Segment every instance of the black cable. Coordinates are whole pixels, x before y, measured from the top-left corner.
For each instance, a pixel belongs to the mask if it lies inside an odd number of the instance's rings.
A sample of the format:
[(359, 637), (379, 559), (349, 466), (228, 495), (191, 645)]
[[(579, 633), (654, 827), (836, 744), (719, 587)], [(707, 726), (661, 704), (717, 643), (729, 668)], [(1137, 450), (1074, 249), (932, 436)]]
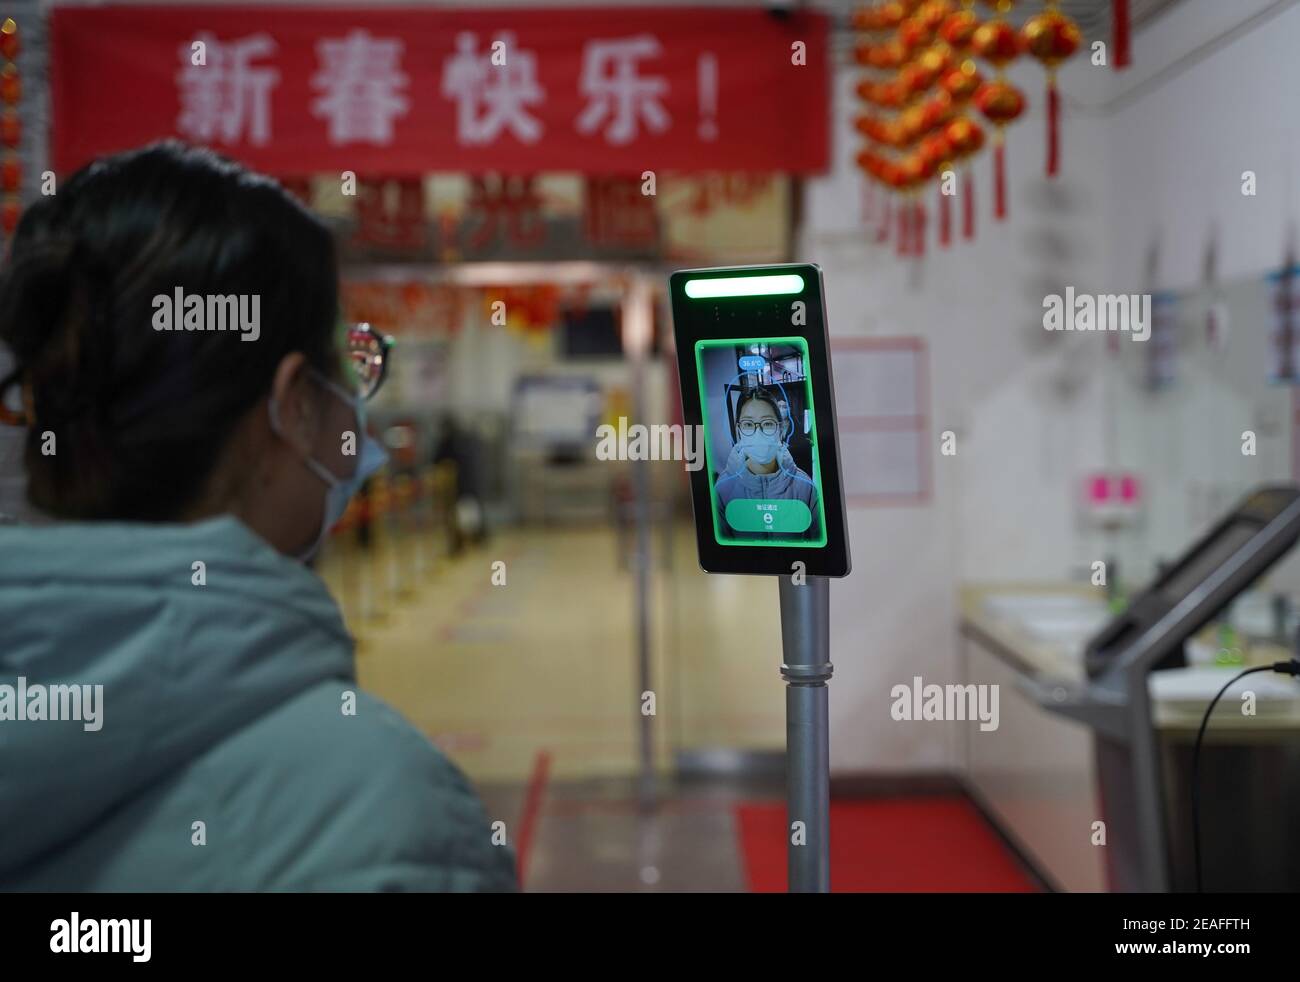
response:
[(1236, 675), (1221, 688), (1209, 705), (1201, 722), (1194, 746), (1192, 765), (1192, 808), (1193, 842), (1195, 863), (1196, 891), (1203, 892), (1199, 807), (1199, 761), (1202, 742), (1211, 715), (1219, 700), (1234, 683), (1251, 674), (1262, 672), (1276, 672), (1300, 677), (1300, 661), (1293, 660), (1289, 662), (1280, 662), (1248, 669)]

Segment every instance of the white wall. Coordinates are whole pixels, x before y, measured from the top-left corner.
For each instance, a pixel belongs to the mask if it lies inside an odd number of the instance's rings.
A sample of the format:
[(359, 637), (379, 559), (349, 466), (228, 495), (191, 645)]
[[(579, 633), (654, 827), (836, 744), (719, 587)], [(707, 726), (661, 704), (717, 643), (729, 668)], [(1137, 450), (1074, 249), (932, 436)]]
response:
[[(824, 266), (833, 336), (919, 335), (927, 340), (931, 356), (933, 499), (928, 505), (850, 510), (855, 572), (833, 589), (832, 765), (839, 773), (954, 767), (957, 724), (900, 724), (889, 719), (889, 688), (917, 674), (938, 683), (956, 680), (956, 582), (963, 580), (1065, 580), (1102, 557), (1103, 541), (1078, 527), (1073, 496), (1083, 473), (1122, 460), (1117, 430), (1143, 428), (1142, 443), (1160, 445), (1157, 422), (1174, 423), (1194, 442), (1191, 418), (1119, 418), (1120, 407), (1132, 408), (1120, 366), (1099, 335), (1050, 334), (1042, 329), (1043, 296), (1071, 285), (1081, 291), (1105, 293), (1146, 290), (1146, 256), (1154, 229), (1164, 231), (1156, 288), (1193, 285), (1200, 274), (1206, 229), (1216, 220), (1223, 231), (1220, 272), (1226, 279), (1277, 264), (1295, 180), (1286, 165), (1296, 144), (1291, 106), (1300, 67), (1289, 50), (1300, 35), (1300, 9), (1288, 10), (1190, 63), (1180, 59), (1268, 6), (1267, 0), (1227, 4), (1187, 0), (1134, 37), (1135, 68), (1120, 74), (1077, 57), (1060, 77), (1065, 101), (1062, 178), (1050, 186), (1041, 176), (1044, 134), (1042, 72), (1031, 63), (1018, 67), (1012, 77), (1030, 97), (1030, 113), (1008, 131), (1010, 219), (1000, 226), (992, 221), (988, 153), (977, 162), (978, 239), (937, 253), (932, 228), (923, 261), (898, 259), (890, 246), (873, 245), (858, 222), (859, 178), (853, 159), (861, 143), (852, 130), (857, 72), (844, 69), (837, 79), (835, 166), (831, 175), (810, 183), (801, 256)], [(1185, 463), (1145, 460), (1148, 484), (1187, 480)], [(1240, 172), (1250, 167), (1260, 174), (1260, 198), (1240, 198)], [(957, 456), (939, 455), (939, 432), (957, 433)], [(1179, 513), (1165, 537), (1183, 542), (1190, 519)]]

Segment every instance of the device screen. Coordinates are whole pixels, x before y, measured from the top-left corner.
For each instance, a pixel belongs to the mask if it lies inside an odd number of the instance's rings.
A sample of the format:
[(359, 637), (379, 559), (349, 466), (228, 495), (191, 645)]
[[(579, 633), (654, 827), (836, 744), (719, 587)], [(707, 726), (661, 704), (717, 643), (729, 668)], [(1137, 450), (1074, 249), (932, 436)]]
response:
[(819, 268), (809, 264), (678, 271), (671, 278), (674, 326), (685, 424), (698, 428), (704, 451), (703, 465), (691, 473), (691, 483), (701, 564), (706, 571), (783, 575), (801, 567), (808, 575), (845, 576), (850, 569), (839, 463), (829, 349)]
[(803, 337), (754, 337), (696, 341), (695, 354), (704, 417), (706, 458), (709, 473), (714, 535), (721, 545), (825, 546), (826, 541), (813, 390), (807, 371), (808, 347)]

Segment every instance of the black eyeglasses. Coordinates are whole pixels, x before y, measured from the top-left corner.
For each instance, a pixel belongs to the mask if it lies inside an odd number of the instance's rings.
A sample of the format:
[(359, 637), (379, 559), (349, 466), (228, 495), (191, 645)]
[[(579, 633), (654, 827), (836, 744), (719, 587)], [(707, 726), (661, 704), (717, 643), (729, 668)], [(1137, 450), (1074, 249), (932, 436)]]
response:
[(348, 325), (345, 342), (346, 366), (355, 389), (363, 399), (369, 400), (377, 393), (387, 376), (390, 360), (390, 353), (395, 343), (394, 339), (372, 327), (369, 323), (362, 322)]
[(753, 435), (756, 429), (760, 429), (765, 436), (775, 436), (779, 428), (779, 422), (771, 418), (765, 418), (757, 423), (753, 420), (748, 418), (737, 421), (737, 428), (741, 434), (746, 436)]

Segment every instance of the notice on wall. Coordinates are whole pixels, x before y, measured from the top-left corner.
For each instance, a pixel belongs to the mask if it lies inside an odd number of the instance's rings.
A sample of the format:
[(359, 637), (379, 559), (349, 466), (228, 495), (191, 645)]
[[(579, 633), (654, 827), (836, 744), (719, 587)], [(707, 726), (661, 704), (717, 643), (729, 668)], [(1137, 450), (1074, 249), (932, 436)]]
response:
[(832, 343), (836, 404), (846, 505), (853, 507), (926, 504), (930, 496), (930, 454), (928, 409), (927, 350), (923, 339), (905, 338), (842, 339)]

